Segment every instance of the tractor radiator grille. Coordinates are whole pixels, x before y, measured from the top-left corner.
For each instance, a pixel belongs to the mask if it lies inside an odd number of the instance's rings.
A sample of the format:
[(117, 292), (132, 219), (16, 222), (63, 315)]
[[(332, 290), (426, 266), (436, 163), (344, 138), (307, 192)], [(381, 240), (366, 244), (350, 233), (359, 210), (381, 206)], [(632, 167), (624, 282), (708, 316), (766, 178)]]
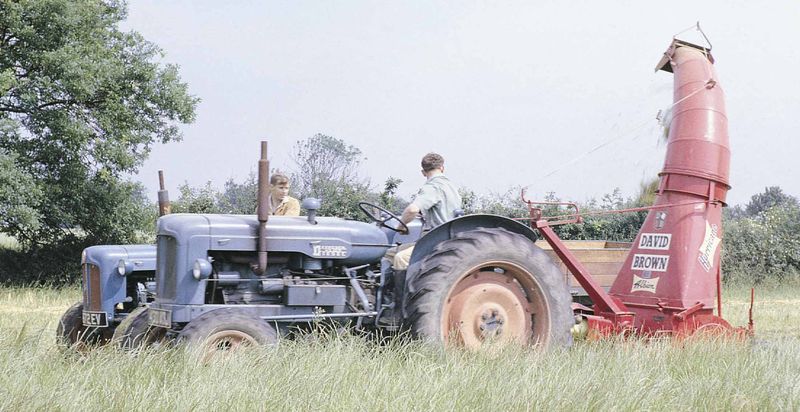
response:
[(163, 299), (173, 300), (176, 296), (177, 286), (177, 241), (172, 236), (159, 235), (157, 241), (157, 271), (156, 276), (158, 280), (157, 287), (157, 296)]
[(92, 264), (84, 263), (82, 267), (83, 295), (84, 309), (91, 311), (102, 311), (102, 291), (101, 286), (100, 271), (98, 266)]

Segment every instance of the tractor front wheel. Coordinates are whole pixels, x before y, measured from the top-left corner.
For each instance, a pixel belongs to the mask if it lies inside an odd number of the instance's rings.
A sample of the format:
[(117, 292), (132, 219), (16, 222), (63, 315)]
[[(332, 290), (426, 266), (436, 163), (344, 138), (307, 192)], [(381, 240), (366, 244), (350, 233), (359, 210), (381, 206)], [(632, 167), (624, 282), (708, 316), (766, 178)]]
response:
[(127, 350), (133, 350), (149, 346), (164, 341), (166, 338), (167, 329), (158, 327), (150, 326), (148, 322), (148, 307), (138, 307), (129, 313), (125, 319), (118, 325), (114, 332), (112, 339), (112, 343), (122, 349)]
[(178, 335), (179, 342), (195, 345), (200, 345), (203, 355), (203, 359), (207, 360), (219, 353), (231, 352), (250, 346), (277, 344), (277, 334), (274, 328), (250, 311), (238, 308), (222, 308), (205, 313), (189, 322)]
[(107, 342), (110, 332), (109, 328), (89, 327), (84, 326), (82, 321), (83, 307), (83, 302), (77, 302), (70, 307), (62, 316), (59, 321), (56, 332), (56, 343), (60, 348), (84, 352), (89, 350), (94, 347), (99, 346)]

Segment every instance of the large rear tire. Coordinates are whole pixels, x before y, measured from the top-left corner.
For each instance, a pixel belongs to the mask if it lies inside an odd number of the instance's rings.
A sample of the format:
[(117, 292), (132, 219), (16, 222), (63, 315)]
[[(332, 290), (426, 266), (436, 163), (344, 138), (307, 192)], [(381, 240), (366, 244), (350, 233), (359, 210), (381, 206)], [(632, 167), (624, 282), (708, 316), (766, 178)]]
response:
[(88, 327), (84, 326), (82, 320), (83, 306), (83, 302), (77, 302), (67, 309), (60, 319), (56, 331), (56, 342), (59, 347), (66, 350), (74, 350), (80, 352), (84, 352), (108, 342), (109, 336), (111, 332), (110, 328)]
[(112, 339), (112, 344), (124, 350), (132, 350), (146, 347), (165, 340), (167, 330), (163, 328), (150, 326), (148, 322), (148, 307), (138, 307), (129, 313), (125, 319), (118, 325), (114, 332)]
[(408, 293), (405, 305), (406, 324), (413, 336), (433, 342), (476, 349), (490, 343), (527, 345), (532, 344), (544, 347), (568, 347), (572, 342), (570, 329), (574, 322), (571, 306), (571, 297), (563, 274), (546, 254), (525, 237), (501, 228), (481, 228), (457, 234), (451, 239), (442, 242), (421, 262), (420, 269), (408, 282)]
[(191, 345), (200, 345), (204, 361), (209, 359), (221, 352), (233, 352), (247, 347), (276, 344), (278, 340), (276, 330), (266, 322), (248, 310), (239, 308), (222, 308), (205, 313), (189, 322), (178, 335), (179, 342)]

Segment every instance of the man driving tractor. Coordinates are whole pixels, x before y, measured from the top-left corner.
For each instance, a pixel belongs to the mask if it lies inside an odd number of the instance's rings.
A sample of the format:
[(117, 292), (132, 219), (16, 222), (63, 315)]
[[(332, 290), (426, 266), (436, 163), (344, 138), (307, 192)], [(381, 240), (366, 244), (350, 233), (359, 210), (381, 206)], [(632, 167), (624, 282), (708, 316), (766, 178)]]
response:
[[(423, 233), (432, 229), (454, 218), (456, 210), (461, 208), (462, 200), (455, 185), (444, 175), (444, 159), (441, 155), (432, 152), (425, 155), (421, 160), (422, 173), (427, 179), (418, 192), (411, 203), (404, 209), (400, 218), (403, 224), (408, 224), (421, 214), (423, 221)], [(391, 260), (394, 268), (399, 271), (407, 269), (414, 247), (414, 243), (407, 243), (387, 250), (386, 258)]]

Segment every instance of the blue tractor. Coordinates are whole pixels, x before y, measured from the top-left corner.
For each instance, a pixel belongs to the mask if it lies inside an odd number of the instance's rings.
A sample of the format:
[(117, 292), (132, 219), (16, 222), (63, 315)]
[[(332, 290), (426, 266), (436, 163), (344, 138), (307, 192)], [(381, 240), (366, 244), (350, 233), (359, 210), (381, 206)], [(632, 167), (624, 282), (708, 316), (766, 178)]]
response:
[[(71, 306), (62, 316), (57, 327), (56, 336), (57, 344), (65, 348), (78, 349), (86, 349), (105, 344), (114, 339), (121, 341), (125, 331), (130, 328), (129, 324), (143, 311), (145, 306), (154, 300), (155, 290), (156, 245), (140, 244), (142, 245), (102, 245), (89, 247), (82, 252), (81, 261), (82, 300)], [(159, 215), (163, 216), (170, 213), (168, 193), (165, 188), (163, 171), (159, 171), (160, 189), (158, 193), (159, 207)]]
[(152, 245), (103, 245), (89, 247), (84, 250), (81, 257), (82, 287), (82, 300), (74, 304), (62, 315), (57, 328), (57, 340), (60, 345), (71, 347), (79, 346), (84, 347), (102, 344), (111, 340), (118, 325), (132, 312), (154, 300), (155, 286), (156, 247)]
[[(155, 299), (149, 293), (116, 311), (120, 301), (120, 280), (128, 282), (123, 290), (130, 290), (131, 278), (121, 261), (111, 274), (117, 278), (84, 276), (84, 327), (100, 327), (104, 315), (95, 313), (104, 311), (111, 327), (111, 339), (126, 349), (167, 342), (202, 343), (212, 349), (272, 343), (321, 321), (360, 330), (387, 333), (406, 331), (419, 339), (474, 348), (493, 341), (563, 347), (571, 342), (570, 328), (574, 325), (570, 294), (563, 273), (535, 242), (537, 235), (530, 227), (508, 218), (491, 215), (464, 215), (423, 234), (419, 220), (406, 225), (395, 215), (378, 205), (362, 202), (358, 206), (373, 223), (317, 216), (319, 201), (306, 198), (303, 204), (307, 217), (270, 216), (267, 199), (268, 165), (264, 142), (259, 163), (259, 202), (258, 215), (170, 214), (158, 219), (155, 274)], [(385, 255), (391, 247), (412, 242), (416, 242), (407, 270), (395, 270)], [(88, 306), (95, 288), (103, 297), (100, 305)]]
[[(268, 265), (259, 269), (259, 222), (256, 216), (171, 214), (158, 220), (156, 299), (140, 312), (143, 319), (127, 330), (126, 347), (137, 346), (172, 338), (188, 342), (204, 342), (214, 348), (273, 343), (294, 326), (301, 328), (323, 318), (360, 329), (393, 332), (408, 329), (413, 336), (432, 341), (478, 347), (488, 340), (515, 341), (521, 344), (568, 345), (573, 321), (570, 296), (563, 274), (543, 251), (534, 245), (535, 235), (529, 227), (500, 216), (474, 215), (460, 217), (421, 236), (420, 223), (410, 224), (409, 235), (397, 233), (399, 219), (385, 210), (372, 224), (329, 217), (314, 217), (313, 202), (305, 201), (309, 217), (270, 217), (264, 233)], [(392, 245), (417, 240), (408, 271), (395, 271), (383, 256)], [(361, 202), (362, 209), (379, 207)]]

